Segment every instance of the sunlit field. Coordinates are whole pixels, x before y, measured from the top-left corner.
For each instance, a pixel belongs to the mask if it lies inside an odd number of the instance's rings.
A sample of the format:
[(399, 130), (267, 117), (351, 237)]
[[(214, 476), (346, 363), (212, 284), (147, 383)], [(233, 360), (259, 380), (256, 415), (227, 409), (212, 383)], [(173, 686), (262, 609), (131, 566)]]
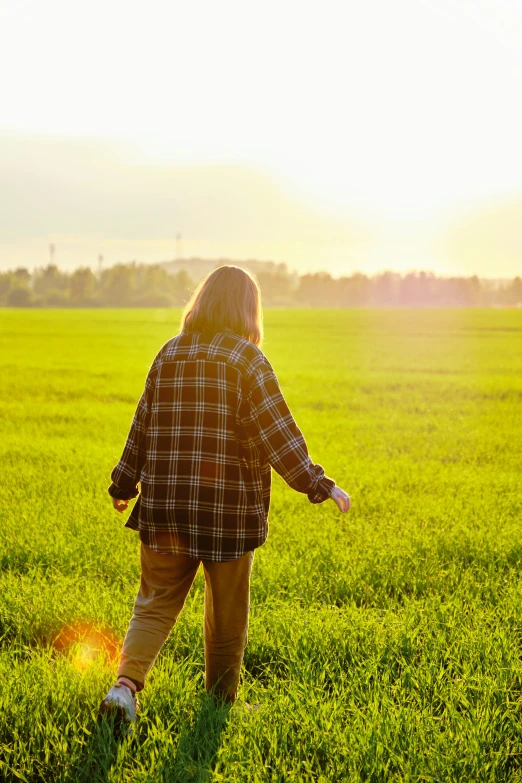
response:
[[(107, 491), (110, 471), (118, 459), (148, 368), (161, 345), (178, 331), (178, 310), (0, 310), (1, 583), (0, 588), (0, 779), (17, 781), (127, 781), (314, 782), (359, 781), (522, 781), (522, 310), (448, 310), (267, 310), (265, 350), (315, 461), (352, 496), (353, 510), (343, 517), (332, 501), (314, 506), (275, 476), (268, 543), (256, 551), (252, 582), (250, 631), (238, 701), (231, 710), (214, 707), (204, 694), (202, 572), (143, 692), (135, 737), (118, 745), (96, 721), (97, 706), (115, 677), (118, 650), (126, 629), (139, 580), (138, 538), (112, 508)], [(244, 710), (243, 701), (260, 705), (254, 712)]]

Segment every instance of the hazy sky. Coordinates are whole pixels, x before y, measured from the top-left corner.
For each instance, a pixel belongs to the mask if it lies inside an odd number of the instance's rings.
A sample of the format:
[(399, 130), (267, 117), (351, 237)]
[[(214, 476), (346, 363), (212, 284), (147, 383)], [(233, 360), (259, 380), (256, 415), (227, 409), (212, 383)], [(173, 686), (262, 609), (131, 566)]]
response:
[(108, 264), (120, 260), (160, 260), (174, 257), (176, 232), (181, 231), (184, 255), (285, 260), (292, 266), (342, 271), (420, 268), (503, 277), (522, 272), (522, 3), (518, 0), (362, 0), (291, 2), (286, 0), (182, 2), (150, 0), (145, 4), (93, 0), (81, 5), (60, 0), (4, 0), (0, 6), (0, 67), (3, 77), (0, 104), (0, 268), (46, 263), (48, 242), (55, 242), (58, 262), (67, 267), (94, 262), (100, 251)]

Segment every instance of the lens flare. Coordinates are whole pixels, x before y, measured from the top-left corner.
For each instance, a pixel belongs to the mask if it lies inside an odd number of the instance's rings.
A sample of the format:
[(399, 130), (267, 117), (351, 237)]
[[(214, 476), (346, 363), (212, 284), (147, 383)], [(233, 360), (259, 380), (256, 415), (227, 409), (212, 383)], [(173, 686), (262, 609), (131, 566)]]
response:
[(80, 622), (73, 625), (64, 626), (54, 637), (52, 644), (57, 651), (69, 654), (72, 667), (77, 673), (82, 673), (94, 666), (111, 665), (117, 658), (120, 645), (118, 640), (108, 629), (97, 627), (88, 623)]

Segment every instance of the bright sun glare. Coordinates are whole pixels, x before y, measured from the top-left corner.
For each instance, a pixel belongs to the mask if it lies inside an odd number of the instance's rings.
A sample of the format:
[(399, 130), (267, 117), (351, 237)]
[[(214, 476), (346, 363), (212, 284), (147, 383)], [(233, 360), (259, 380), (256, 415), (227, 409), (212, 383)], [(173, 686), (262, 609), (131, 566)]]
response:
[(79, 622), (72, 625), (67, 625), (56, 634), (53, 640), (53, 646), (57, 651), (67, 654), (70, 658), (71, 667), (79, 674), (83, 673), (93, 666), (106, 665), (115, 662), (119, 651), (119, 643), (115, 636), (109, 631), (84, 622)]

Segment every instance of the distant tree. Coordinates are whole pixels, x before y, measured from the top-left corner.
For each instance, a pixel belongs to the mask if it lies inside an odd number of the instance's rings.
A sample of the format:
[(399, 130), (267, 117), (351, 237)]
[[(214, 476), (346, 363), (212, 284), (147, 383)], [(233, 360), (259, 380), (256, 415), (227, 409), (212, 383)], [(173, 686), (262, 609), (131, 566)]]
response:
[(481, 289), (480, 282), (477, 276), (473, 276), (467, 279), (466, 302), (466, 306), (471, 306), (475, 307), (481, 304)]
[(133, 299), (134, 306), (153, 307), (171, 307), (173, 302), (172, 287), (172, 277), (165, 268), (158, 264), (141, 264), (136, 269), (136, 292)]
[(27, 268), (23, 267), (18, 267), (12, 273), (14, 280), (14, 285), (22, 287), (29, 287), (31, 283), (31, 274)]
[(183, 307), (190, 298), (195, 286), (188, 274), (185, 270), (181, 270), (176, 275), (172, 276), (172, 280), (170, 290), (172, 297), (173, 305), (177, 307)]
[(31, 292), (28, 287), (22, 286), (15, 286), (9, 290), (7, 297), (7, 305), (14, 307), (21, 307), (30, 306), (32, 303), (32, 297)]
[(517, 276), (513, 280), (506, 289), (504, 299), (505, 303), (509, 305), (522, 305), (522, 279)]
[(444, 306), (475, 306), (480, 304), (481, 294), (481, 286), (478, 277), (475, 276), (470, 278), (458, 277), (453, 277), (440, 280), (439, 285), (440, 296), (439, 297), (439, 303)]
[(392, 306), (399, 303), (400, 287), (400, 275), (389, 270), (379, 274), (372, 279), (372, 304), (380, 306)]
[(55, 264), (50, 264), (42, 269), (37, 269), (33, 277), (33, 289), (35, 293), (45, 295), (50, 291), (67, 291), (69, 287), (69, 276), (64, 272), (60, 271)]
[(70, 298), (72, 303), (79, 305), (93, 303), (95, 294), (96, 282), (96, 278), (90, 267), (80, 267), (74, 271), (70, 278)]
[(492, 282), (488, 280), (480, 280), (481, 286), (480, 302), (481, 306), (486, 307), (490, 307), (495, 305), (497, 297), (497, 292)]
[(361, 273), (355, 273), (348, 277), (341, 277), (337, 282), (337, 287), (340, 303), (342, 307), (361, 307), (366, 305), (370, 299), (371, 291), (371, 280), (365, 275)]
[(261, 269), (255, 273), (261, 289), (263, 303), (267, 305), (286, 305), (291, 303), (296, 283), (293, 276), (289, 274), (288, 270), (285, 264), (272, 265), (274, 267), (265, 270)]
[(12, 286), (13, 274), (9, 271), (4, 273), (0, 273), (0, 305), (7, 303), (7, 297)]
[(310, 306), (324, 307), (339, 306), (340, 302), (339, 291), (337, 287), (337, 283), (328, 272), (318, 272), (320, 273), (307, 274), (300, 277), (299, 284), (295, 294), (297, 300)]
[(14, 271), (8, 272), (6, 277), (3, 282), (3, 287), (5, 300), (8, 306), (28, 306), (33, 304), (32, 300), (31, 285), (31, 275), (28, 269), (23, 267), (17, 267)]
[(103, 303), (110, 306), (130, 306), (132, 303), (132, 299), (136, 291), (136, 262), (128, 264), (119, 263), (114, 266), (107, 269), (103, 270), (99, 283), (99, 287)]
[(404, 306), (420, 307), (421, 306), (430, 306), (436, 302), (437, 293), (433, 273), (422, 272), (410, 272), (400, 279), (398, 283), (398, 303)]

